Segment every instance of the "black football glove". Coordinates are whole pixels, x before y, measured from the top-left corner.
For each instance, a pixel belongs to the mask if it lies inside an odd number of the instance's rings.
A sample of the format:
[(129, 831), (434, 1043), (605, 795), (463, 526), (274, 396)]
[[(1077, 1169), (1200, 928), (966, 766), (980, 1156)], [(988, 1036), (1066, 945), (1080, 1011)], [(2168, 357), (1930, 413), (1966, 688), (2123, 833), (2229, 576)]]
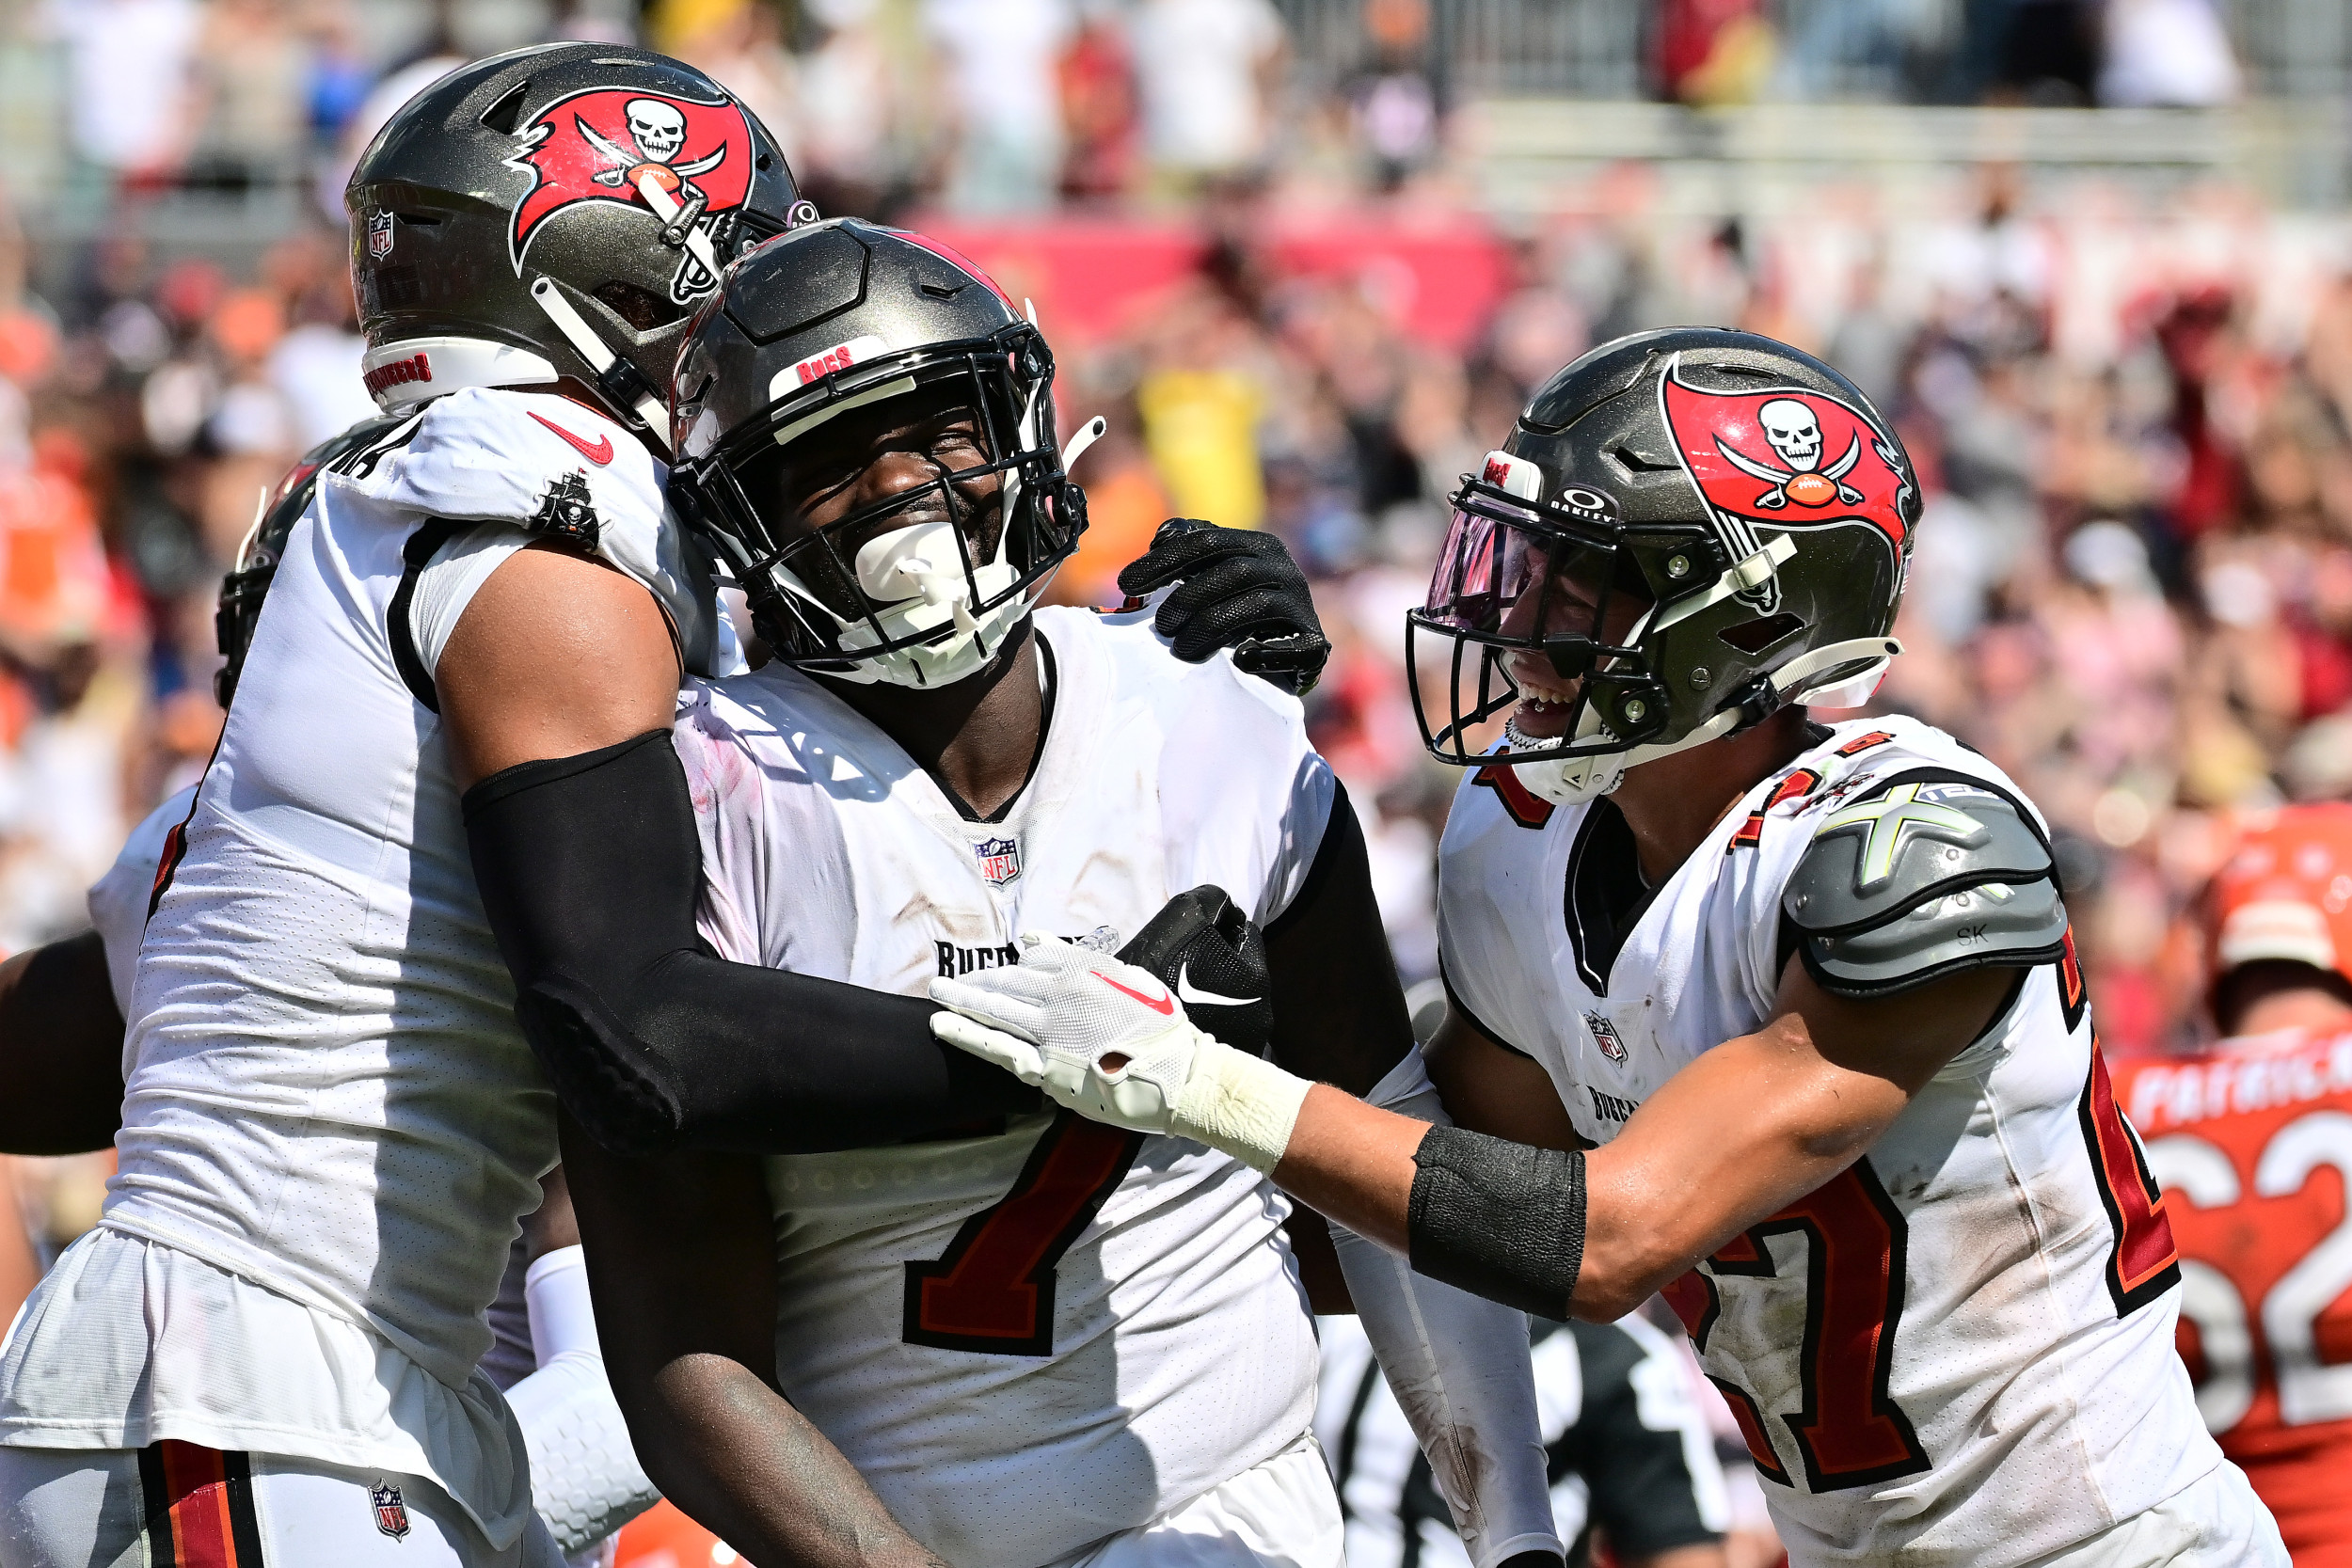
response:
[(1273, 1015), (1270, 977), (1262, 932), (1220, 887), (1207, 883), (1175, 896), (1115, 957), (1152, 973), (1173, 991), (1195, 1024), (1224, 1043), (1243, 1052), (1263, 1055), (1270, 1042)]
[(1173, 582), (1180, 583), (1157, 610), (1153, 626), (1182, 661), (1200, 664), (1220, 649), (1232, 649), (1236, 667), (1300, 697), (1313, 688), (1331, 651), (1316, 613), (1308, 582), (1279, 539), (1263, 531), (1223, 528), (1199, 519), (1176, 518), (1162, 524), (1148, 552), (1120, 570), (1117, 581), (1125, 594), (1139, 598)]

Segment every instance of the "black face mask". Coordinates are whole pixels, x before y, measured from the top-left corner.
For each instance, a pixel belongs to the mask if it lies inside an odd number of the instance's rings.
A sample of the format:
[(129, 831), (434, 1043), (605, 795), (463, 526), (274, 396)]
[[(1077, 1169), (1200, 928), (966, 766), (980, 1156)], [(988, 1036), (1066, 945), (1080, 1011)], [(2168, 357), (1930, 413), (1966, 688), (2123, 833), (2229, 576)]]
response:
[[(1467, 733), (1521, 701), (1506, 660), (1520, 652), (1542, 657), (1562, 683), (1581, 683), (1563, 735), (1576, 737), (1592, 705), (1598, 699), (1606, 733), (1581, 741), (1564, 739), (1542, 754), (1564, 755), (1619, 750), (1642, 740), (1665, 721), (1664, 703), (1643, 703), (1630, 715), (1623, 711), (1629, 686), (1653, 686), (1640, 647), (1608, 640), (1613, 611), (1638, 629), (1652, 600), (1640, 568), (1624, 546), (1615, 499), (1599, 491), (1572, 486), (1549, 503), (1526, 500), (1483, 480), (1467, 480), (1454, 499), (1455, 508), (1425, 602), (1408, 616), (1408, 660), (1424, 741), (1440, 760), (1463, 766), (1476, 759)], [(1422, 678), (1422, 635), (1441, 638), (1449, 647), (1442, 721), (1432, 723), (1432, 684)]]

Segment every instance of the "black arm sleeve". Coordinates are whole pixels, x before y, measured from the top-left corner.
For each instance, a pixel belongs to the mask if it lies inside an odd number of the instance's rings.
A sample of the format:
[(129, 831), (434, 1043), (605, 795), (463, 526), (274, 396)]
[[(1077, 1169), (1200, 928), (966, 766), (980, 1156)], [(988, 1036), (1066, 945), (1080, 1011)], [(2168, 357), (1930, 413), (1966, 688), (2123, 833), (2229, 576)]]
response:
[(120, 1122), (124, 1023), (114, 1000), (103, 941), (94, 930), (30, 950), (0, 963), (0, 1152), (23, 1155), (64, 1155), (105, 1148), (111, 1145)]
[(1315, 857), (1296, 896), (1265, 928), (1264, 939), (1274, 1006), (1272, 1055), (1285, 1069), (1360, 1096), (1370, 1091), (1414, 1044), (1409, 1016), (1373, 890), (1366, 842), (1345, 790), (1335, 782), (1330, 812)]
[(619, 1153), (642, 1155), (686, 1148), (741, 1153), (809, 1152), (867, 1146), (934, 1134), (1037, 1106), (1037, 1093), (997, 1069), (933, 1038), (929, 1001), (716, 958), (695, 930), (701, 854), (688, 783), (665, 730), (598, 751), (511, 768), (477, 784), (464, 798), (471, 856), (486, 913), (517, 988), (516, 1019), (566, 1109), (595, 1139)]

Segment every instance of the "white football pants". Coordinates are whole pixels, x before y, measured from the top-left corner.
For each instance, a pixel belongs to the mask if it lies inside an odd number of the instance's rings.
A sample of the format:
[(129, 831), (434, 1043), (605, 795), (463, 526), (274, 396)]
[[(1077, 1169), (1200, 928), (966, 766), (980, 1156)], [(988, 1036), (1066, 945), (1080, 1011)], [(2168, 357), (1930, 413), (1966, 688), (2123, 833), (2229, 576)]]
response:
[(2037, 1559), (2024, 1568), (2156, 1568), (2162, 1564), (2185, 1568), (2289, 1568), (2290, 1560), (2276, 1525), (2241, 1470), (2225, 1460), (2213, 1471), (2158, 1505), (2058, 1552)]
[(520, 1540), (502, 1552), (492, 1550), (472, 1522), (436, 1482), (416, 1476), (352, 1469), (267, 1454), (229, 1453), (168, 1439), (139, 1450), (83, 1450), (0, 1448), (0, 1568), (562, 1568), (562, 1560), (543, 1524), (534, 1515)]

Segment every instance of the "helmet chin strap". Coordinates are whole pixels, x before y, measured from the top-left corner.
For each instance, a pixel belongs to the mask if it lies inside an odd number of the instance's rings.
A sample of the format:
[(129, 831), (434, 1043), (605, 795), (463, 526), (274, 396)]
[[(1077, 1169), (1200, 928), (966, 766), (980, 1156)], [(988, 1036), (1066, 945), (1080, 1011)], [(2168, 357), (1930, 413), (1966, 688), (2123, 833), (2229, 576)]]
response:
[[(596, 375), (600, 390), (630, 406), (664, 452), (671, 451), (668, 410), (659, 398), (580, 313), (548, 277), (543, 276), (533, 278), (529, 292), (536, 304)], [(633, 398), (620, 394), (622, 373), (640, 389)]]
[[(1745, 714), (1745, 705), (1724, 709), (1677, 740), (1581, 755), (1510, 764), (1519, 782), (1540, 798), (1560, 805), (1578, 805), (1615, 792), (1630, 768), (1693, 749), (1740, 729)], [(1821, 673), (1863, 659), (1873, 660), (1873, 668), (1831, 689), (1839, 695), (1868, 681), (1872, 687), (1903, 646), (1891, 636), (1841, 641), (1804, 653), (1766, 676), (1779, 706), (1801, 700), (1813, 689), (1807, 683)], [(1575, 740), (1583, 741), (1609, 734), (1598, 714), (1586, 705)], [(1548, 743), (1518, 736), (1511, 721), (1505, 724), (1506, 744), (1536, 749)]]

